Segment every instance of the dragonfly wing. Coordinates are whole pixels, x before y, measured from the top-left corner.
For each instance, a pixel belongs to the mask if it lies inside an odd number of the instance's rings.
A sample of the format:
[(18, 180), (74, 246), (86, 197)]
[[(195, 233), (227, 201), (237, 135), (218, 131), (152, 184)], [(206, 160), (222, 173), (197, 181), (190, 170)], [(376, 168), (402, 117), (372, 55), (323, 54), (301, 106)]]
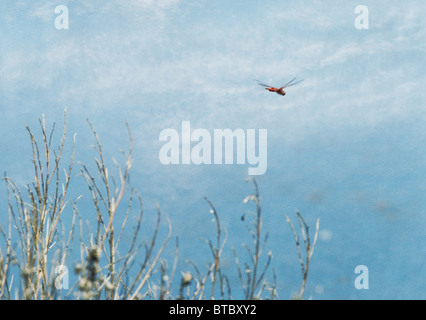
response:
[(297, 81), (293, 83), (285, 85), (283, 88), (286, 88), (297, 84), (305, 80), (303, 79), (298, 81)]
[(295, 78), (293, 79), (281, 87), (282, 88), (284, 88), (288, 86), (294, 81), (297, 79)]
[(258, 83), (258, 85), (262, 85), (261, 86), (273, 88), (272, 86), (268, 85), (263, 83), (258, 80), (256, 80)]

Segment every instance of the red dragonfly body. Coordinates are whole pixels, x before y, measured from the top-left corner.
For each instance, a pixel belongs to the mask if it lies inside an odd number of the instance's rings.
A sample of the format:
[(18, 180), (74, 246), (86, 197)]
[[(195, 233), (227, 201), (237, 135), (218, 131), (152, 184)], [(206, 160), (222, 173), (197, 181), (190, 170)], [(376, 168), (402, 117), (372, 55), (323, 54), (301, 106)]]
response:
[(274, 92), (280, 95), (284, 96), (287, 93), (283, 90), (286, 88), (294, 85), (299, 83), (303, 81), (303, 79), (295, 82), (293, 82), (297, 79), (295, 78), (293, 79), (281, 87), (280, 88), (276, 88), (272, 86), (268, 85), (265, 84), (257, 80), (258, 84), (265, 87), (265, 89), (269, 91), (270, 92)]

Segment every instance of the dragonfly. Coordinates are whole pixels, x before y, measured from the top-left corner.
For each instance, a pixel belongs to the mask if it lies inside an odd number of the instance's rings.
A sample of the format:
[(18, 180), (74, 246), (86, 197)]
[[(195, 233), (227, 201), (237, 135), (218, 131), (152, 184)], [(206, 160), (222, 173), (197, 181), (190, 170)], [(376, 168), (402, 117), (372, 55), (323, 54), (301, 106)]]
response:
[(297, 79), (295, 78), (293, 79), (281, 87), (280, 88), (276, 88), (274, 87), (263, 83), (258, 80), (255, 81), (257, 81), (259, 85), (263, 86), (267, 90), (271, 92), (274, 92), (280, 95), (284, 96), (287, 93), (283, 90), (286, 88), (297, 84), (303, 81), (304, 79), (294, 82)]

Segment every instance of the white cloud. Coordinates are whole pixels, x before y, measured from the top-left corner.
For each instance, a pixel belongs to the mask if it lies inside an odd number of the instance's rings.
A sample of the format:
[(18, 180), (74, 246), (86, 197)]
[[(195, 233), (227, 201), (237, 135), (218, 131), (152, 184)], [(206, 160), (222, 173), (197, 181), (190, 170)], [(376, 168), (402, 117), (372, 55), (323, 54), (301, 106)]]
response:
[[(138, 19), (152, 12), (160, 24), (151, 24), (148, 31), (142, 28), (118, 29), (113, 32), (105, 31), (101, 28), (73, 36), (40, 48), (39, 52), (30, 52), (26, 55), (10, 52), (5, 54), (6, 59), (2, 69), (11, 79), (8, 83), (18, 85), (23, 79), (33, 87), (54, 88), (57, 75), (68, 85), (61, 87), (60, 97), (65, 101), (98, 103), (98, 108), (115, 108), (130, 96), (164, 96), (165, 101), (157, 100), (149, 102), (165, 109), (166, 115), (177, 111), (161, 104), (167, 103), (167, 96), (176, 97), (189, 110), (201, 116), (201, 108), (211, 122), (232, 115), (236, 118), (259, 110), (259, 104), (267, 113), (262, 116), (269, 124), (274, 122), (274, 111), (291, 110), (304, 121), (316, 125), (315, 117), (322, 113), (337, 122), (346, 121), (362, 121), (363, 114), (371, 114), (371, 119), (382, 119), (385, 115), (373, 116), (375, 103), (383, 103), (393, 105), (390, 99), (400, 99), (396, 93), (381, 91), (379, 81), (371, 81), (371, 75), (358, 83), (348, 83), (346, 88), (337, 68), (350, 67), (365, 55), (374, 57), (386, 52), (391, 52), (395, 44), (383, 34), (367, 31), (363, 40), (355, 39), (349, 35), (333, 38), (327, 37), (327, 28), (333, 28), (332, 18), (337, 15), (337, 10), (330, 16), (318, 13), (316, 8), (304, 7), (299, 12), (297, 7), (285, 13), (273, 10), (260, 12), (266, 20), (265, 24), (236, 24), (233, 29), (223, 28), (220, 24), (216, 25), (191, 22), (191, 27), (170, 30), (164, 27), (170, 24), (168, 13), (178, 10), (181, 3), (175, 0), (161, 1), (131, 1), (117, 5), (115, 14), (112, 5), (99, 7), (100, 14), (127, 17), (126, 24), (140, 27)], [(282, 99), (261, 90), (253, 80), (257, 78), (273, 85), (289, 80), (294, 76), (305, 78), (305, 82), (289, 91), (288, 95)], [(318, 32), (318, 37), (313, 40), (285, 30), (287, 23), (301, 23), (301, 29), (307, 19), (315, 26), (323, 26)], [(79, 15), (96, 10), (98, 3), (91, 3), (80, 7)], [(282, 32), (273, 31), (274, 38), (270, 36), (271, 21), (277, 24), (277, 29), (282, 28)], [(399, 89), (412, 92), (414, 87), (404, 86)], [(388, 71), (381, 76), (385, 78), (396, 74)], [(43, 9), (34, 13), (41, 17)], [(398, 75), (402, 69), (395, 65)], [(297, 111), (302, 106), (303, 114)], [(226, 104), (229, 110), (222, 110)], [(311, 109), (320, 107), (321, 111)]]

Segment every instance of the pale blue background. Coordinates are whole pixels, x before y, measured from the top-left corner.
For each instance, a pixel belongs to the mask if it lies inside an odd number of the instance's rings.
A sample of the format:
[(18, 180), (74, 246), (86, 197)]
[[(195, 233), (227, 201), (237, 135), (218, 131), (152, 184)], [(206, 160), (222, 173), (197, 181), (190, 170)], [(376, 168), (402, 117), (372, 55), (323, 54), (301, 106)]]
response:
[[(214, 238), (214, 225), (203, 197), (207, 196), (216, 206), (229, 235), (228, 243), (238, 248), (249, 239), (239, 217), (252, 207), (241, 202), (253, 189), (246, 181), (248, 165), (212, 166), (163, 166), (158, 159), (160, 131), (165, 128), (179, 129), (182, 120), (189, 120), (193, 128), (268, 129), (268, 171), (257, 179), (261, 190), (265, 229), (270, 232), (268, 247), (273, 253), (280, 298), (287, 299), (298, 290), (301, 276), (291, 232), (283, 217), (285, 213), (295, 219), (294, 210), (300, 210), (312, 227), (319, 217), (321, 232), (313, 259), (306, 294), (316, 299), (426, 299), (425, 252), (426, 161), (425, 156), (425, 83), (426, 3), (417, 1), (259, 1), (192, 1), (174, 0), (144, 1), (26, 1), (0, 2), (0, 115), (1, 149), (0, 168), (22, 185), (32, 180), (30, 144), (24, 124), (36, 128), (38, 117), (45, 113), (47, 124), (62, 122), (64, 108), (68, 107), (69, 133), (77, 133), (77, 159), (89, 163), (94, 155), (89, 145), (94, 142), (86, 121), (88, 117), (100, 135), (108, 159), (119, 158), (119, 150), (127, 147), (126, 118), (134, 134), (135, 148), (132, 182), (143, 194), (147, 211), (157, 201), (173, 222), (174, 235), (181, 238), (181, 271), (191, 268), (183, 262), (186, 254), (203, 265), (210, 258), (199, 253), (209, 251), (199, 237)], [(306, 81), (288, 89), (286, 97), (269, 93), (255, 83), (254, 79), (278, 86), (296, 76)], [(361, 291), (354, 289), (354, 267), (360, 264), (368, 265), (370, 273), (370, 289)], [(356, 30), (354, 8), (361, 3), (369, 7), (370, 30)], [(69, 6), (70, 30), (56, 30), (54, 8), (61, 4)], [(238, 285), (232, 255), (229, 249), (223, 259), (238, 298)], [(87, 192), (76, 172), (73, 196)], [(8, 210), (3, 201), (2, 212)]]

